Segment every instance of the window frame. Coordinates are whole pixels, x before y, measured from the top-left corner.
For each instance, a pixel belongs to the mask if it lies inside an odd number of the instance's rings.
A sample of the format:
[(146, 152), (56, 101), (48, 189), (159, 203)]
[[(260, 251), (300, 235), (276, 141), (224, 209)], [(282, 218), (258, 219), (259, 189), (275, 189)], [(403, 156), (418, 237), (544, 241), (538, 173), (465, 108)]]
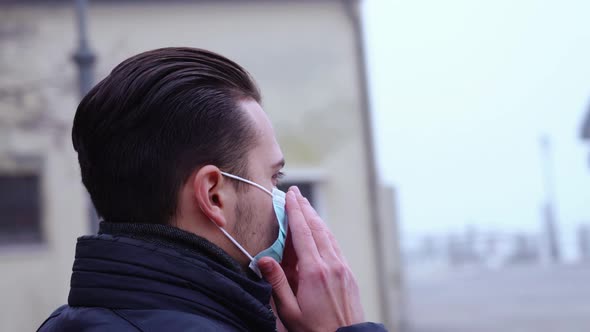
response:
[(41, 156), (33, 155), (11, 154), (9, 155), (0, 155), (0, 176), (32, 176), (36, 177), (37, 185), (37, 207), (38, 213), (36, 223), (36, 228), (38, 239), (30, 241), (0, 241), (0, 251), (5, 252), (17, 251), (20, 252), (25, 248), (44, 248), (47, 244), (47, 240), (45, 226), (44, 177), (43, 168), (43, 162)]
[(289, 168), (284, 171), (285, 175), (283, 179), (278, 183), (280, 184), (297, 185), (297, 183), (302, 183), (309, 184), (310, 186), (314, 201), (312, 205), (318, 213), (322, 219), (326, 222), (325, 190), (326, 180), (325, 172), (318, 168)]

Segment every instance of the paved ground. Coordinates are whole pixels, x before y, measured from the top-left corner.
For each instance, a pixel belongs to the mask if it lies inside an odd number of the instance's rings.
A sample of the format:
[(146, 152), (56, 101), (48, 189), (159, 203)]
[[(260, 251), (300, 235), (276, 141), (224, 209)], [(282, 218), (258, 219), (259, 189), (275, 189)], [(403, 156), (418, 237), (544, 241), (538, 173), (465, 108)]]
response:
[(590, 332), (590, 264), (585, 265), (555, 266), (518, 266), (494, 270), (488, 270), (481, 268), (451, 272), (438, 270), (411, 272), (407, 277), (407, 295), (406, 302), (407, 332)]

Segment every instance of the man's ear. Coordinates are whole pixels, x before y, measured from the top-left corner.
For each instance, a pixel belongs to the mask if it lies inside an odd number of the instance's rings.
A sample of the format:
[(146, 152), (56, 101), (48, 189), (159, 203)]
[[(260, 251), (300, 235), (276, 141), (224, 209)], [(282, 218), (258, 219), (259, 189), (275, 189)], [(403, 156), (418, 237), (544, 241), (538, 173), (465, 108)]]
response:
[(226, 223), (225, 216), (223, 212), (224, 208), (227, 203), (226, 198), (227, 184), (226, 180), (217, 166), (208, 165), (199, 169), (196, 174), (193, 181), (193, 188), (195, 195), (196, 202), (203, 213), (208, 218), (218, 226), (221, 227), (225, 227)]

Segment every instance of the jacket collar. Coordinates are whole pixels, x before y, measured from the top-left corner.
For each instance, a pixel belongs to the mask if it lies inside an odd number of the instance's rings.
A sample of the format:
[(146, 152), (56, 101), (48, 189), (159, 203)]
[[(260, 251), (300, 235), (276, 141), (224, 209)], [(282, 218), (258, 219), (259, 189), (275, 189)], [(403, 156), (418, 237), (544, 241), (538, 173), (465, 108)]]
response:
[(78, 239), (68, 301), (71, 306), (89, 306), (124, 309), (164, 309), (204, 314), (248, 330), (275, 330), (275, 319), (269, 305), (271, 288), (267, 281), (248, 277), (235, 261), (216, 246), (204, 239), (170, 226), (156, 225), (121, 226), (102, 223), (99, 235), (82, 237)]
[(118, 222), (100, 222), (98, 234), (107, 234), (115, 236), (122, 236), (137, 239), (175, 249), (181, 252), (190, 252), (203, 255), (217, 262), (227, 268), (238, 273), (242, 273), (247, 274), (250, 278), (257, 275), (250, 273), (242, 268), (237, 261), (220, 248), (206, 239), (197, 235), (172, 226), (159, 224), (122, 223)]

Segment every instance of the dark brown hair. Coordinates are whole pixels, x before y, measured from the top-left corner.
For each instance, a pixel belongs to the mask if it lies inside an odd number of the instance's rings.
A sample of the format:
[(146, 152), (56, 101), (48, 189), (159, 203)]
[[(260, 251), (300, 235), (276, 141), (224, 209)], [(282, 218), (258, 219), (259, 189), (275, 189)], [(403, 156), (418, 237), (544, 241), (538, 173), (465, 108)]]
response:
[(250, 98), (260, 102), (261, 97), (258, 88), (248, 72), (231, 60), (209, 51), (191, 48), (163, 48), (142, 53), (125, 60), (83, 98), (76, 111), (72, 132), (73, 146), (77, 152), (83, 181), (100, 216), (107, 221), (120, 222), (167, 223), (176, 213), (179, 190), (194, 170), (210, 163), (226, 171), (247, 177), (246, 155), (255, 142), (255, 133), (249, 118), (239, 105), (239, 101)]

